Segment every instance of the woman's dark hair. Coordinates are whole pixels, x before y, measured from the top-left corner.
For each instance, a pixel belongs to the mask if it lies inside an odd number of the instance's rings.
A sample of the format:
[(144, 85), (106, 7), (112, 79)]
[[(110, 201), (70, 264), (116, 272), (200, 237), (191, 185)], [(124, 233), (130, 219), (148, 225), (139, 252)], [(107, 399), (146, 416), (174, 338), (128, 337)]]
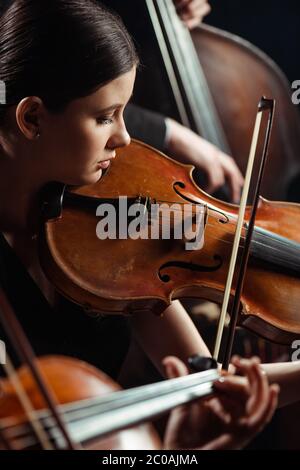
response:
[(62, 111), (71, 100), (88, 95), (104, 84), (129, 71), (138, 61), (134, 45), (120, 18), (94, 0), (15, 0), (0, 18), (0, 78), (6, 85), (6, 105), (0, 105), (0, 122), (9, 106), (17, 104), (25, 96), (37, 96), (41, 98), (48, 109), (53, 112)]

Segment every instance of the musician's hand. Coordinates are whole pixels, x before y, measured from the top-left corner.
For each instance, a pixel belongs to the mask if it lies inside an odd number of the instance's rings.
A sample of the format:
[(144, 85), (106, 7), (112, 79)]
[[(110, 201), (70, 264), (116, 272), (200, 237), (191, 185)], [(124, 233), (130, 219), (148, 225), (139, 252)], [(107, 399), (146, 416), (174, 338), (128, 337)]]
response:
[[(240, 377), (229, 375), (215, 383), (216, 395), (212, 398), (179, 407), (171, 412), (165, 435), (164, 448), (169, 449), (239, 449), (248, 444), (252, 439), (270, 420), (276, 408), (279, 389), (277, 385), (269, 385), (266, 377), (259, 366), (259, 360), (255, 358), (249, 360), (233, 358), (233, 363), (238, 373), (245, 377)], [(178, 359), (174, 357), (167, 357), (164, 361), (167, 377), (172, 378), (187, 375), (188, 371), (185, 365)]]
[(179, 161), (193, 165), (204, 172), (207, 178), (207, 185), (204, 189), (211, 194), (226, 182), (228, 183), (231, 193), (231, 198), (233, 202), (238, 203), (240, 199), (240, 195), (244, 180), (242, 175), (234, 160), (216, 147), (187, 128), (172, 119), (168, 118), (166, 121), (169, 135), (166, 150), (169, 155)]
[(177, 11), (179, 15), (183, 22), (190, 30), (199, 25), (199, 24), (203, 19), (211, 10), (211, 8), (207, 1), (208, 0), (173, 0)]

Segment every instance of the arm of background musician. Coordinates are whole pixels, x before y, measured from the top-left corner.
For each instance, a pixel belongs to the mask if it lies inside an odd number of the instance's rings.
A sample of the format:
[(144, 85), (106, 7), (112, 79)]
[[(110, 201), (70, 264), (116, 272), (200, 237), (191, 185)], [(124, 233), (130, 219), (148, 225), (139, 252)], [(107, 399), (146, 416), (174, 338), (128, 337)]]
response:
[(151, 312), (135, 314), (130, 320), (136, 340), (159, 371), (163, 374), (164, 370), (162, 363), (163, 358), (169, 355), (173, 355), (178, 357), (185, 363), (190, 356), (195, 354), (199, 354), (203, 356), (211, 356), (210, 352), (183, 306), (179, 301), (173, 301), (171, 305), (164, 311), (162, 316), (158, 316)]
[(231, 192), (231, 197), (233, 202), (238, 203), (240, 199), (240, 195), (244, 180), (242, 175), (234, 160), (209, 142), (199, 136), (189, 129), (183, 126), (173, 119), (166, 118), (167, 132), (166, 146), (165, 151), (171, 157), (183, 163), (191, 164), (200, 169), (207, 175), (207, 185), (204, 189), (210, 194), (220, 187), (227, 181)]
[(187, 128), (175, 121), (160, 114), (145, 109), (130, 103), (126, 108), (124, 114), (126, 126), (131, 137), (138, 139), (166, 153), (171, 157), (180, 162), (193, 165), (200, 170), (204, 172), (207, 178), (207, 184), (203, 189), (210, 193), (212, 193), (222, 186), (226, 180), (228, 182), (233, 202), (238, 202), (240, 198), (240, 193), (243, 182), (243, 178), (234, 160), (216, 147)]
[(161, 114), (141, 107), (132, 103), (129, 103), (124, 110), (124, 119), (128, 133), (132, 137), (148, 144), (163, 152), (165, 151), (166, 127), (165, 117)]
[[(215, 383), (216, 394), (212, 397), (179, 407), (171, 412), (164, 438), (164, 449), (180, 450), (187, 449), (192, 450), (200, 449), (215, 450), (240, 449), (246, 446), (264, 427), (271, 419), (276, 408), (279, 388), (276, 384), (269, 385), (266, 376), (262, 372), (257, 358), (246, 360), (235, 357), (232, 362), (238, 373), (245, 377), (235, 377), (231, 375), (226, 376)], [(168, 379), (186, 375), (188, 371), (185, 365), (175, 357), (168, 357), (163, 361)]]
[(207, 0), (173, 0), (175, 6), (178, 14), (184, 23), (190, 30), (199, 25), (207, 14), (210, 13), (211, 9), (210, 5), (208, 4)]
[(278, 383), (280, 387), (280, 390), (278, 406), (280, 407), (284, 406), (300, 401), (300, 361), (293, 361), (295, 362), (274, 363), (266, 364), (262, 364), (261, 367), (266, 374), (270, 384), (274, 383)]

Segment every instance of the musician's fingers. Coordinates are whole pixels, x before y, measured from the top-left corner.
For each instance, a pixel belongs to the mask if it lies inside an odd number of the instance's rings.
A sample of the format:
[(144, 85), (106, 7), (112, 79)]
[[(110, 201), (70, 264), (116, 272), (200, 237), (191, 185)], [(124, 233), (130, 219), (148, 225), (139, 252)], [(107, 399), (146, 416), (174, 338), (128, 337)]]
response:
[(162, 363), (165, 370), (165, 373), (168, 379), (170, 379), (188, 375), (188, 369), (184, 363), (181, 360), (174, 356), (167, 356), (167, 357), (163, 359)]

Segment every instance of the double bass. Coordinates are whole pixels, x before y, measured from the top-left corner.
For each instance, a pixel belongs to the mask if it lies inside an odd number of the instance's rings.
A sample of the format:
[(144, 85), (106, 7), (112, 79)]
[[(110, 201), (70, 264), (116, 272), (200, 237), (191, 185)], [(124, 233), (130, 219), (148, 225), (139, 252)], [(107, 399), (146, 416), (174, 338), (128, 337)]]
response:
[[(129, 9), (127, 4), (118, 0), (109, 0), (108, 5), (119, 12), (126, 25), (135, 38), (142, 65), (138, 75), (133, 99), (135, 103), (160, 112), (178, 120), (234, 158), (243, 173), (246, 167), (251, 136), (251, 128), (256, 112), (256, 103), (261, 96), (272, 96), (277, 102), (277, 113), (274, 120), (272, 140), (262, 188), (262, 196), (272, 200), (287, 200), (289, 187), (292, 180), (300, 174), (300, 121), (297, 109), (291, 102), (289, 83), (283, 73), (272, 59), (248, 41), (228, 32), (203, 24), (189, 32), (179, 19), (172, 0), (132, 0)], [(199, 185), (203, 187), (203, 182), (197, 173)], [(254, 172), (258, 170), (256, 164)]]

